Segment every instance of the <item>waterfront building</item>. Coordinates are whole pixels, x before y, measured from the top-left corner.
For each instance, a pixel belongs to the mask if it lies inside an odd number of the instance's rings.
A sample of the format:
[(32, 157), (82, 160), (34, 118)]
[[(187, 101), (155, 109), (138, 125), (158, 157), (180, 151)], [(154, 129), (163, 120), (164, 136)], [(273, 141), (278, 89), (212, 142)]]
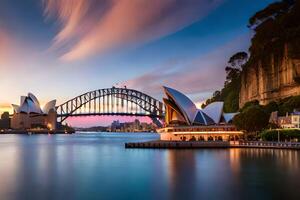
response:
[(163, 99), (166, 107), (165, 123), (165, 127), (157, 130), (161, 137), (161, 140), (176, 140), (185, 141), (189, 140), (193, 141), (197, 140), (202, 141), (214, 140), (223, 141), (236, 140), (242, 136), (243, 132), (237, 130), (235, 126), (231, 123), (233, 118), (237, 113), (224, 113), (223, 108), (224, 102), (215, 102), (208, 105), (202, 110), (198, 109), (194, 103), (186, 96), (180, 92), (172, 88), (164, 87), (164, 91), (167, 97)]
[(14, 129), (20, 130), (37, 129), (42, 129), (55, 130), (56, 128), (57, 114), (55, 108), (56, 100), (49, 101), (42, 109), (39, 102), (37, 98), (32, 93), (28, 93), (28, 95), (26, 96), (21, 96), (20, 103), (20, 105), (17, 105), (13, 104), (12, 106), (14, 111), (13, 116), (11, 120), (11, 128)]
[(284, 116), (278, 116), (278, 112), (276, 111), (271, 114), (270, 121), (271, 122), (275, 124), (277, 124), (278, 127), (285, 129), (299, 129), (300, 127), (300, 112), (297, 112), (295, 111), (291, 113), (286, 113), (286, 115)]

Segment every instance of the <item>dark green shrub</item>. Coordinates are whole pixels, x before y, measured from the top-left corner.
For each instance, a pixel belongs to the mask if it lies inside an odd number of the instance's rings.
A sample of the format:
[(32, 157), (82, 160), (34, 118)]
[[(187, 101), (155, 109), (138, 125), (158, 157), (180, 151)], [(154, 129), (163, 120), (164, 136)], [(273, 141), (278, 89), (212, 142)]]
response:
[(296, 139), (300, 140), (300, 130), (298, 129), (275, 129), (271, 130), (267, 130), (263, 131), (260, 135), (263, 140), (266, 141), (278, 141), (278, 133), (279, 131), (279, 135), (280, 141), (283, 141)]

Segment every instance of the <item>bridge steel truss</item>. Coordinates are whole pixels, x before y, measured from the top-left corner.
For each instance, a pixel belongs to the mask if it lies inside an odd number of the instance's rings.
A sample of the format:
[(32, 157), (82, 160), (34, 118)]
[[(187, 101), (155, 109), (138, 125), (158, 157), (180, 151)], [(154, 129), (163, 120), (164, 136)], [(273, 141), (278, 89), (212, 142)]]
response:
[(68, 117), (75, 116), (86, 116), (109, 115), (134, 116), (147, 116), (151, 118), (155, 122), (157, 122), (157, 118), (163, 119), (165, 111), (164, 104), (161, 102), (144, 93), (140, 92), (136, 90), (124, 88), (114, 88), (101, 89), (85, 93), (70, 100), (56, 107), (57, 113), (58, 121), (61, 122), (65, 121)]

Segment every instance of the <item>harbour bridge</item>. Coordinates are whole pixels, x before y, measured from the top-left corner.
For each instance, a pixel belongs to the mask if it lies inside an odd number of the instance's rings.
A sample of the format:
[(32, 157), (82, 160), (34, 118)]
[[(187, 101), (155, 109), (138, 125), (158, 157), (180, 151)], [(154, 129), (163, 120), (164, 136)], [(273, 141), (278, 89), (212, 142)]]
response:
[(71, 99), (60, 105), (56, 107), (58, 120), (60, 123), (64, 121), (69, 117), (84, 116), (102, 116), (106, 115), (125, 116), (146, 116), (151, 118), (153, 122), (159, 126), (161, 125), (159, 119), (163, 119), (165, 112), (165, 108), (163, 103), (148, 95), (139, 91), (131, 89), (123, 88), (119, 88), (113, 87), (111, 88), (101, 89), (88, 92)]

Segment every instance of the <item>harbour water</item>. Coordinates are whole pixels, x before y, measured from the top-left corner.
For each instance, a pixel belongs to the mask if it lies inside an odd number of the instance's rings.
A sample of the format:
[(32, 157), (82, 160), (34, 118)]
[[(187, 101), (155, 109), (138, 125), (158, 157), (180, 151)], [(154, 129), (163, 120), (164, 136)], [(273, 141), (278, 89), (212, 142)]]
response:
[(300, 151), (290, 150), (241, 149), (200, 149), (196, 150), (138, 149), (124, 149), (124, 142), (146, 141), (158, 139), (158, 135), (147, 133), (79, 133), (71, 135), (0, 135), (0, 199), (114, 199), (138, 199), (142, 200), (153, 199), (255, 199), (300, 199)]

